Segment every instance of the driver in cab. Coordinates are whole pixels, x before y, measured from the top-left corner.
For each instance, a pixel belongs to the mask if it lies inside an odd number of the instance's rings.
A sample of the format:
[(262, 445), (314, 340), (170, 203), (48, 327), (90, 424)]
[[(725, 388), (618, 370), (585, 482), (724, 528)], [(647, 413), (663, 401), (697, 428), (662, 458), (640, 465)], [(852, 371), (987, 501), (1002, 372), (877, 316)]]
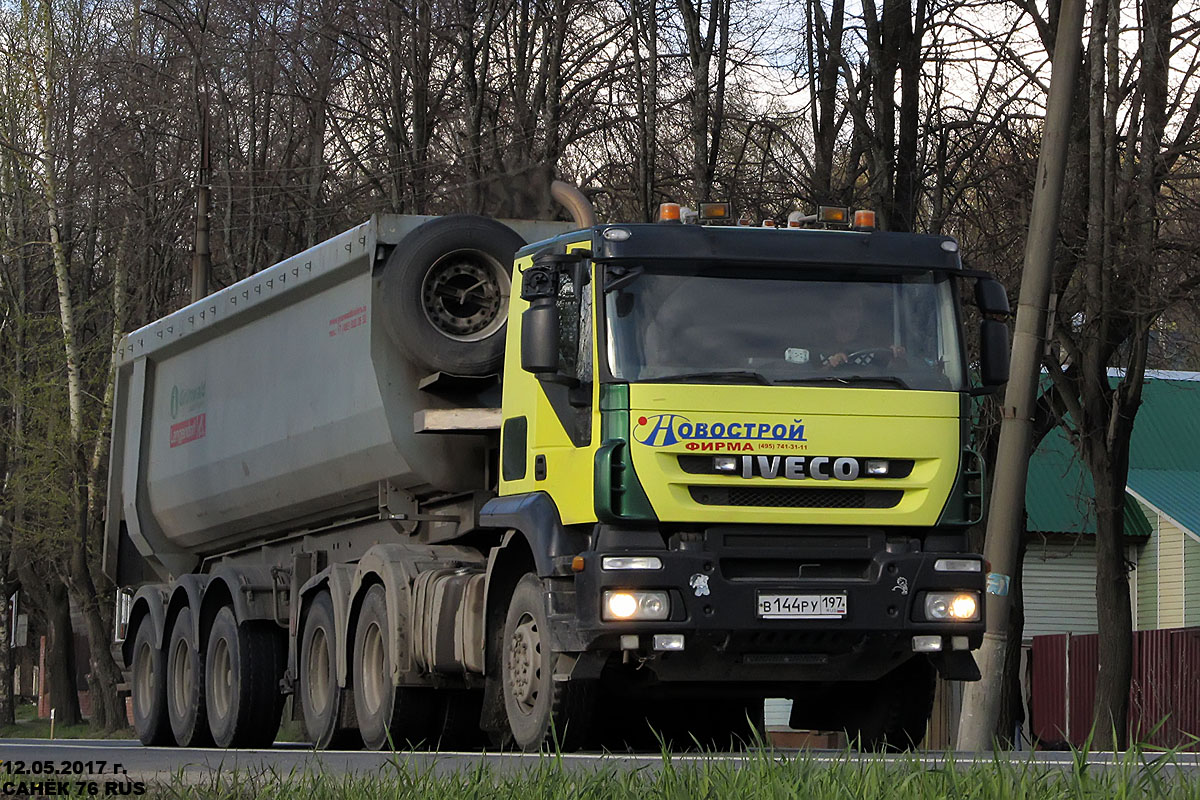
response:
[(830, 305), (828, 327), (831, 339), (818, 351), (818, 363), (824, 368), (831, 369), (848, 366), (867, 366), (880, 367), (899, 366), (904, 363), (906, 352), (904, 346), (888, 343), (894, 340), (888, 324), (892, 315), (877, 312), (869, 306), (861, 292), (846, 292), (841, 302)]

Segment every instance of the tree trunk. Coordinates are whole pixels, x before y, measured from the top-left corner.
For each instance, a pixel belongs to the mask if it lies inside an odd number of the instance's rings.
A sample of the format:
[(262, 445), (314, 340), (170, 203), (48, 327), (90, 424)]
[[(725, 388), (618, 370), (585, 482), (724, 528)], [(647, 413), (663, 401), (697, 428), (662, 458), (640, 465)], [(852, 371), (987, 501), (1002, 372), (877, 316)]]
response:
[(1132, 666), (1132, 622), (1127, 566), (1123, 545), (1123, 512), (1125, 475), (1117, 476), (1106, 459), (1094, 459), (1091, 466), (1097, 501), (1097, 549), (1096, 596), (1099, 637), (1099, 670), (1097, 676), (1094, 710), (1094, 732), (1093, 747), (1098, 750), (1124, 749), (1127, 745), (1128, 700)]
[(76, 682), (76, 658), (68, 595), (65, 585), (60, 581), (51, 578), (46, 594), (46, 615), (48, 623), (48, 632), (44, 681), (49, 689), (50, 705), (55, 711), (56, 725), (79, 725), (82, 721)]
[(117, 687), (124, 679), (109, 650), (110, 632), (99, 607), (98, 595), (86, 561), (86, 554), (80, 538), (72, 556), (70, 566), (72, 594), (82, 614), (89, 645), (88, 686), (91, 697), (91, 724), (94, 729), (111, 732), (127, 726), (124, 702), (117, 692)]
[(1014, 747), (1016, 727), (1025, 721), (1025, 705), (1022, 691), (1020, 666), (1023, 647), (1024, 610), (1023, 599), (1023, 566), (1027, 548), (1028, 531), (1023, 529), (1010, 589), (1010, 607), (999, 713), (995, 733), (996, 738), (1003, 746)]

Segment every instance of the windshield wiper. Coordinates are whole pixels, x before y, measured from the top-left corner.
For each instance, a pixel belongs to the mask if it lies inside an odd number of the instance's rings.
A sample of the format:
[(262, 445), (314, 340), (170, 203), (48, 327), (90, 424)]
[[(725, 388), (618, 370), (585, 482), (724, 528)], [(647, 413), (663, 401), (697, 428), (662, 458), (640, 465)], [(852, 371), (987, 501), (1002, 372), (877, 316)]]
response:
[(795, 385), (836, 383), (845, 385), (875, 382), (893, 385), (903, 389), (911, 388), (905, 381), (895, 376), (831, 375), (813, 376), (799, 378), (786, 378), (774, 380), (774, 384), (786, 384)]
[(772, 381), (760, 372), (745, 370), (729, 370), (725, 371), (717, 370), (715, 371), (702, 371), (672, 374), (647, 378), (639, 378), (637, 382), (646, 383), (677, 383), (695, 380), (718, 379), (716, 378), (750, 380), (765, 385), (774, 385)]

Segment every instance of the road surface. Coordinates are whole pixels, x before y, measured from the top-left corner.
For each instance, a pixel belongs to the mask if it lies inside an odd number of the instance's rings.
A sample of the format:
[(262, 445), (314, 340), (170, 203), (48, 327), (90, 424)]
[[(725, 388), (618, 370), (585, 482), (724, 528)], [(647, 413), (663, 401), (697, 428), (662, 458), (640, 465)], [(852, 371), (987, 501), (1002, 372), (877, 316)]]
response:
[[(0, 779), (15, 780), (13, 769), (23, 769), (20, 779), (30, 781), (48, 778), (72, 780), (79, 778), (97, 780), (144, 781), (169, 781), (177, 775), (186, 780), (200, 780), (217, 770), (238, 770), (255, 774), (270, 771), (280, 775), (310, 769), (328, 774), (387, 775), (401, 761), (417, 769), (445, 773), (463, 772), (484, 763), (497, 772), (521, 771), (534, 767), (543, 759), (554, 758), (567, 769), (593, 770), (598, 768), (657, 769), (664, 763), (660, 754), (608, 754), (582, 753), (557, 756), (511, 753), (420, 752), (388, 753), (349, 751), (314, 751), (305, 744), (280, 744), (265, 750), (146, 748), (135, 740), (49, 740), (17, 739), (0, 741)], [(950, 760), (965, 767), (975, 760), (969, 754), (937, 752), (887, 755), (808, 750), (810, 760), (832, 764), (854, 759), (919, 762), (926, 768), (938, 767)], [(1050, 752), (1004, 752), (998, 757), (1015, 762), (1028, 761), (1047, 769), (1071, 769), (1077, 764), (1074, 754)], [(757, 753), (716, 753), (672, 755), (675, 764), (718, 759), (734, 767), (760, 757)], [(1200, 753), (1177, 754), (1166, 770), (1200, 771)], [(1092, 753), (1086, 758), (1091, 767), (1101, 769), (1124, 761), (1124, 754)], [(798, 751), (776, 751), (777, 757), (795, 757)], [(989, 763), (996, 757), (991, 755), (981, 758)]]

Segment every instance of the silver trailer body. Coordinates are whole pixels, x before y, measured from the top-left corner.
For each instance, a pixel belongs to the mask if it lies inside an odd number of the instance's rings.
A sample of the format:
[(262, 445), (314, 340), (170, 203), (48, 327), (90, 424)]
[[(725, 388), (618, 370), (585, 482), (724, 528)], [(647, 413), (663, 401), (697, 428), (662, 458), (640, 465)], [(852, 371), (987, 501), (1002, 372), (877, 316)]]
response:
[[(429, 371), (410, 361), (387, 333), (380, 272), (388, 253), (431, 217), (376, 215), (365, 223), (127, 335), (121, 343), (117, 368), (105, 555), (105, 570), (115, 575), (122, 522), (130, 543), (161, 578), (193, 571), (204, 556), (268, 540), (302, 528), (376, 509), (380, 480), (419, 498), (485, 489), (486, 439), (414, 432), (414, 413), (480, 403), (470, 392), (450, 397), (417, 387)], [(504, 222), (530, 243), (572, 229), (569, 223)]]

